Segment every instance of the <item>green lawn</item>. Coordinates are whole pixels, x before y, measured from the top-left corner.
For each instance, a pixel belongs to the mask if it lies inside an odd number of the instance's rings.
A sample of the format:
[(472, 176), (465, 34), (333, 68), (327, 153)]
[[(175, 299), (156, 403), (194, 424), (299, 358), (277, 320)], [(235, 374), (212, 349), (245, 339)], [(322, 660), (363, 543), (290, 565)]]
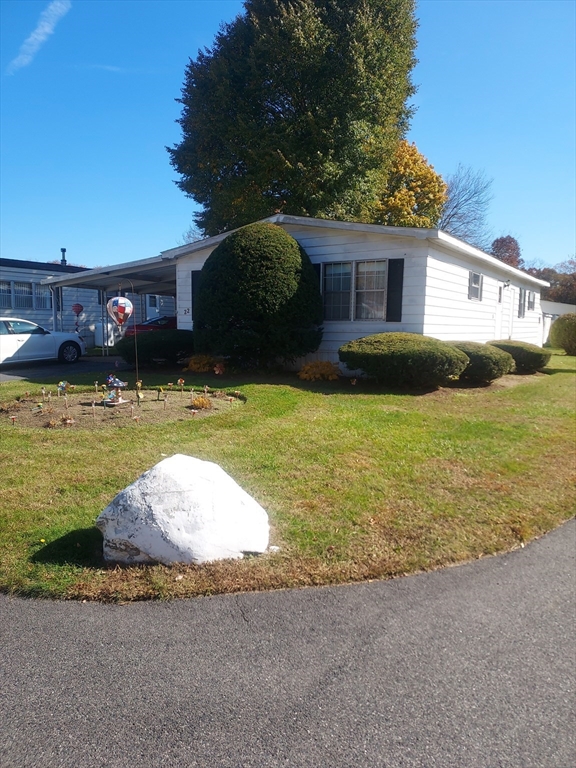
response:
[[(545, 374), (509, 378), (485, 388), (447, 388), (424, 394), (382, 392), (364, 382), (306, 383), (291, 375), (275, 379), (229, 377), (217, 386), (241, 390), (247, 402), (219, 416), (168, 422), (153, 426), (131, 423), (105, 430), (24, 428), (0, 411), (0, 453), (4, 470), (0, 524), (0, 589), (13, 593), (82, 599), (122, 600), (160, 598), (382, 578), (455, 563), (513, 548), (551, 529), (574, 514), (574, 419), (576, 358), (554, 354)], [(217, 462), (269, 512), (273, 543), (281, 548), (278, 553), (239, 561), (196, 566), (109, 568), (101, 560), (101, 536), (92, 523), (115, 494), (162, 458), (178, 452)], [(0, 401), (6, 404), (26, 391), (39, 392), (42, 385), (54, 390), (56, 381), (37, 381), (0, 384)], [(181, 372), (143, 373), (144, 387), (164, 385)], [(215, 385), (215, 377), (186, 374), (186, 386)], [(71, 377), (78, 390), (91, 390), (93, 376)]]

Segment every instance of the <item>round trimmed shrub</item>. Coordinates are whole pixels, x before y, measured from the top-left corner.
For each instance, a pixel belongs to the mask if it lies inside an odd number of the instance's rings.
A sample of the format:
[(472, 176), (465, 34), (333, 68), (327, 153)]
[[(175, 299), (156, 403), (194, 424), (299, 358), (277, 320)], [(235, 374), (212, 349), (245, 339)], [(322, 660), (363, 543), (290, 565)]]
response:
[(397, 332), (376, 334), (351, 341), (339, 348), (339, 359), (352, 370), (359, 369), (385, 385), (395, 387), (437, 387), (457, 378), (468, 365), (468, 357), (458, 349), (436, 339), (416, 334)]
[(545, 367), (549, 361), (551, 356), (550, 352), (538, 346), (526, 342), (510, 340), (489, 341), (488, 344), (509, 353), (513, 357), (516, 367), (516, 373), (533, 373), (539, 371)]
[(197, 352), (230, 357), (241, 366), (267, 366), (277, 360), (290, 361), (317, 349), (321, 340), (323, 310), (318, 278), (307, 255), (294, 238), (277, 225), (257, 223), (246, 226), (232, 233), (213, 251), (202, 268), (197, 298), (193, 310), (195, 344)]
[[(177, 329), (166, 330), (143, 333), (136, 337), (137, 342), (138, 358), (139, 365), (152, 365), (161, 360), (171, 365), (176, 365), (180, 359), (194, 354), (194, 336), (193, 331)], [(121, 339), (113, 348), (127, 363), (134, 365), (136, 360), (134, 336)]]
[(568, 313), (556, 319), (550, 329), (549, 339), (552, 346), (562, 349), (569, 355), (576, 355), (576, 313)]
[(487, 383), (512, 372), (515, 368), (514, 358), (508, 353), (497, 347), (475, 342), (468, 342), (452, 341), (447, 343), (463, 352), (469, 359), (468, 365), (460, 375), (460, 380), (482, 383)]

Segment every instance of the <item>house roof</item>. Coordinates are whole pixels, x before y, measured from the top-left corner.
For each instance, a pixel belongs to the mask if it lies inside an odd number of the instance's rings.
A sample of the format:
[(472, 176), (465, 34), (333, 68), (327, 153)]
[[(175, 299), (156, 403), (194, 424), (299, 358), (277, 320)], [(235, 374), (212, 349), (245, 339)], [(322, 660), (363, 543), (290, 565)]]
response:
[(0, 268), (10, 268), (45, 271), (55, 273), (76, 273), (89, 270), (85, 267), (68, 265), (64, 265), (59, 262), (52, 263), (46, 262), (40, 262), (28, 260), (24, 260), (5, 258), (0, 258)]
[[(214, 248), (234, 230), (201, 240), (167, 250), (154, 257), (86, 271), (81, 275), (47, 278), (43, 283), (55, 286), (71, 285), (110, 291), (120, 288), (138, 293), (176, 295), (176, 260), (208, 248)], [(260, 221), (276, 224), (294, 225), (314, 229), (332, 229), (401, 238), (411, 238), (428, 242), (435, 247), (461, 255), (476, 263), (496, 269), (507, 276), (540, 286), (548, 286), (549, 284), (500, 261), (493, 256), (441, 230), (409, 227), (396, 227), (276, 214)]]

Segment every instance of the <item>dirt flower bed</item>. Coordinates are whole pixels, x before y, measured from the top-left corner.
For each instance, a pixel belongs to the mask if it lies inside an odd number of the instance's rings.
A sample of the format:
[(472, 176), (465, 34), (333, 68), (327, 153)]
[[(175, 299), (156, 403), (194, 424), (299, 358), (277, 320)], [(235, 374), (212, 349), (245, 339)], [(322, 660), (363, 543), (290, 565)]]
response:
[(111, 426), (137, 428), (142, 425), (158, 424), (170, 421), (183, 421), (209, 417), (239, 406), (244, 399), (240, 392), (214, 390), (209, 388), (197, 389), (162, 388), (136, 391), (124, 389), (120, 391), (121, 402), (113, 403), (108, 398), (109, 390), (58, 393), (58, 387), (53, 389), (31, 390), (15, 400), (0, 403), (0, 420), (12, 422), (14, 427), (33, 427), (56, 430), (71, 429), (105, 429)]

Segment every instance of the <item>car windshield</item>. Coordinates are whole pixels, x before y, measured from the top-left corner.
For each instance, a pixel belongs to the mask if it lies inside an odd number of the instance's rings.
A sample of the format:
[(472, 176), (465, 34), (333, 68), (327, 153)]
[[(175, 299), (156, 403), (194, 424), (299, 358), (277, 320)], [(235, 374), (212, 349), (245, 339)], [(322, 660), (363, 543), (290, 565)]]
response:
[(12, 329), (15, 334), (44, 334), (45, 330), (39, 326), (33, 323), (27, 321), (21, 320), (10, 320), (8, 324)]

